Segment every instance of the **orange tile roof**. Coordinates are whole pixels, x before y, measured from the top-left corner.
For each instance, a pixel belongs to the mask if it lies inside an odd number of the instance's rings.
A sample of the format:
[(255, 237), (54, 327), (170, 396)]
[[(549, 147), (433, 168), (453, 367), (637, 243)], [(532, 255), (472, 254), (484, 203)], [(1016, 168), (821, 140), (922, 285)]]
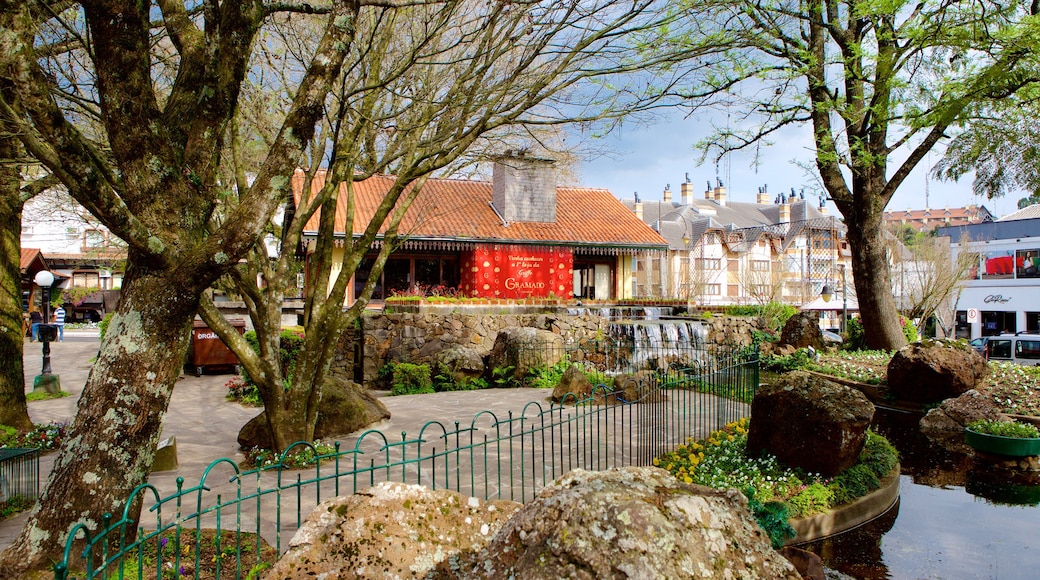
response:
[(46, 266), (41, 250), (34, 248), (20, 248), (20, 272), (25, 273), (35, 260), (39, 259), (41, 265), (45, 270)]
[[(668, 244), (659, 234), (639, 219), (606, 189), (567, 187), (557, 187), (557, 219), (555, 223), (512, 222), (506, 227), (490, 205), (492, 198), (492, 183), (481, 181), (430, 178), (402, 221), (399, 231), (412, 239), (470, 241), (492, 241), (498, 243), (544, 243), (617, 247), (663, 247)], [(361, 231), (371, 218), (384, 194), (393, 184), (394, 176), (379, 175), (354, 184), (356, 202), (355, 233)], [(345, 229), (345, 186), (341, 185), (335, 227), (337, 236), (342, 236)], [(299, 169), (294, 175), (292, 184), (295, 198), (300, 199), (305, 174)], [(319, 172), (312, 183), (312, 192), (319, 190), (324, 182), (325, 172)], [(312, 234), (317, 231), (318, 218), (316, 214), (307, 224), (304, 231)]]

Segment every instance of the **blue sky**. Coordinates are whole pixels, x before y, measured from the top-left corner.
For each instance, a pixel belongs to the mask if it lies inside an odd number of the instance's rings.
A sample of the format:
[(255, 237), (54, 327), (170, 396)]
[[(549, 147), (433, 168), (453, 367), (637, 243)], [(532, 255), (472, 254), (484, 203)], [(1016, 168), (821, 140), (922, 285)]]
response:
[[(696, 195), (702, 196), (707, 180), (716, 178), (715, 164), (709, 160), (698, 167), (699, 153), (693, 150), (693, 144), (710, 129), (706, 121), (686, 118), (673, 111), (651, 124), (643, 125), (628, 124), (591, 144), (605, 153), (581, 166), (580, 180), (582, 186), (607, 188), (617, 197), (630, 200), (637, 191), (642, 200), (660, 200), (665, 184), (669, 184), (676, 200), (680, 184), (688, 172)], [(751, 166), (753, 151), (732, 154), (729, 161), (730, 179), (726, 180), (724, 167), (719, 170), (730, 200), (753, 202), (759, 186), (766, 184), (771, 195), (805, 187), (807, 194), (821, 187), (792, 161), (812, 162), (810, 134), (806, 127), (789, 129), (775, 137), (771, 146), (761, 146), (758, 153), (760, 161), (757, 168)], [(920, 166), (904, 183), (888, 206), (888, 210), (922, 209), (926, 207), (925, 187), (928, 191), (928, 203), (932, 208), (959, 207), (979, 202), (998, 216), (1016, 211), (1019, 195), (993, 200), (978, 199), (972, 194), (970, 179), (966, 177), (959, 182), (942, 182), (926, 177), (926, 173)], [(932, 152), (931, 165), (938, 161), (940, 153)], [(830, 215), (838, 215), (832, 204), (828, 204)]]

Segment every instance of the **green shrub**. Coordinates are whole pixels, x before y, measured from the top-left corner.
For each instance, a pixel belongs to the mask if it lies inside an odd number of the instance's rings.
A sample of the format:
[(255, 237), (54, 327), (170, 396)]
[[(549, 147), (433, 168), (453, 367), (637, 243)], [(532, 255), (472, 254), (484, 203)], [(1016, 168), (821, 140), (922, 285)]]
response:
[(1014, 421), (977, 420), (968, 424), (968, 428), (978, 433), (1014, 438), (1040, 438), (1040, 432), (1035, 425)]
[(105, 337), (107, 331), (109, 327), (114, 314), (113, 312), (108, 312), (98, 324), (99, 334), (99, 341), (103, 341)]
[(798, 308), (791, 305), (775, 301), (771, 301), (764, 305), (736, 305), (726, 306), (724, 309), (725, 314), (733, 316), (755, 316), (760, 317), (764, 320), (767, 330), (773, 333), (779, 333), (783, 328), (789, 318), (798, 312)]
[(534, 368), (528, 375), (525, 382), (529, 387), (548, 389), (555, 388), (559, 383), (565, 371), (572, 365), (568, 356), (564, 356), (560, 361), (550, 366), (544, 365), (540, 365)]
[(911, 319), (900, 316), (900, 321), (903, 333), (908, 343), (918, 342), (920, 339), (919, 331), (914, 323)]
[(814, 363), (807, 349), (799, 349), (789, 355), (763, 355), (760, 360), (761, 369), (774, 372), (784, 373), (796, 370), (810, 368)]
[(862, 350), (866, 347), (864, 330), (862, 325), (862, 321), (858, 318), (852, 318), (846, 321), (846, 334), (843, 346), (844, 350), (855, 351)]
[(789, 522), (791, 515), (788, 506), (781, 502), (771, 501), (763, 503), (756, 498), (755, 488), (749, 486), (742, 491), (748, 499), (748, 507), (757, 522), (767, 534), (774, 549), (780, 549), (788, 539), (795, 536), (796, 532)]
[(425, 364), (397, 363), (392, 363), (391, 395), (423, 394), (435, 392), (433, 385), (429, 366)]

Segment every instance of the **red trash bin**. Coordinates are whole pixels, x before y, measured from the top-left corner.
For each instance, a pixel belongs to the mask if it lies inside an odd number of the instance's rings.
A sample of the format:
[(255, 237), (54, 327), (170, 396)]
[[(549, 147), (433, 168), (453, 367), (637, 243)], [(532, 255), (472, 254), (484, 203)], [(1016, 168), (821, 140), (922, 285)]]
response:
[[(187, 356), (186, 367), (197, 376), (201, 376), (205, 370), (217, 369), (238, 374), (239, 370), (239, 361), (237, 357), (223, 342), (216, 333), (201, 319), (195, 319)], [(245, 331), (245, 319), (228, 319), (229, 323), (242, 335)]]

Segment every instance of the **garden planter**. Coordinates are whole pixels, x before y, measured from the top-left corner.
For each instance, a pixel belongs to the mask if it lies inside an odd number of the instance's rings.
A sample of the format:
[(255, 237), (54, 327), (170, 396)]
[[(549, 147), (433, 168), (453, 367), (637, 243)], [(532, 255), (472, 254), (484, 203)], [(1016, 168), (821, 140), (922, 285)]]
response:
[(1014, 457), (1020, 457), (1034, 455), (1040, 455), (1040, 438), (1027, 438), (1007, 437), (976, 432), (970, 429), (965, 430), (967, 444), (974, 449), (988, 453)]

